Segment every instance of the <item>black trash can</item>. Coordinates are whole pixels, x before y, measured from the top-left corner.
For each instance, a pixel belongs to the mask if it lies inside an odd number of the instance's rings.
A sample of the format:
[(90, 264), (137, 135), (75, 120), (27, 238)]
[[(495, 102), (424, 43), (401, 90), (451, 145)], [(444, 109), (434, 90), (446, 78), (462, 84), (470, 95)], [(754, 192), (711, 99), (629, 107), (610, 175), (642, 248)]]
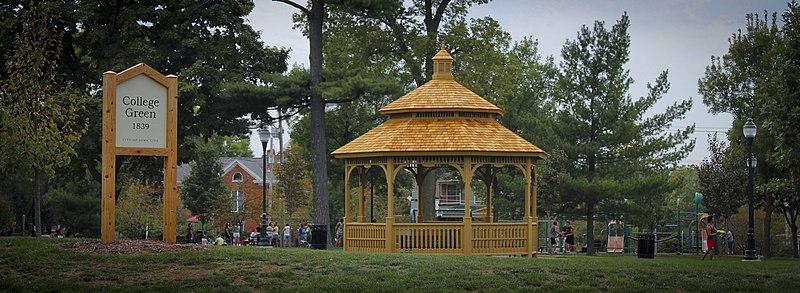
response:
[(637, 239), (638, 244), (637, 255), (638, 258), (648, 258), (653, 259), (655, 251), (655, 234), (640, 234)]
[(327, 225), (312, 225), (312, 231), (311, 248), (316, 249), (327, 249)]

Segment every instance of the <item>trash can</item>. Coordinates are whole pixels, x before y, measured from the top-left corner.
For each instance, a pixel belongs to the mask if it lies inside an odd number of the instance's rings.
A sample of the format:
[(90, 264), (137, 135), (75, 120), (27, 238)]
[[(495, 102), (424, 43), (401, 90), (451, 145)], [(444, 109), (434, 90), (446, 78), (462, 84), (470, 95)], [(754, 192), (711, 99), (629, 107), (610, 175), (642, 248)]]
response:
[(638, 244), (637, 255), (638, 258), (648, 258), (653, 259), (655, 250), (655, 234), (639, 234), (637, 240)]
[(312, 231), (311, 248), (316, 249), (327, 249), (327, 225), (312, 225)]

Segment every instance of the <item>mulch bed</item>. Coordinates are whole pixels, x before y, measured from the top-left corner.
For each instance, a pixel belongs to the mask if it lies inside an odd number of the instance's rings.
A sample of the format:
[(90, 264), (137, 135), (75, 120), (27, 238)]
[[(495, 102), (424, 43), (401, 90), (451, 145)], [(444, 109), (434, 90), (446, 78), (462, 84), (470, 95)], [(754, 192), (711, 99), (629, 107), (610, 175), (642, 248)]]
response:
[(63, 248), (73, 249), (81, 252), (103, 254), (117, 254), (122, 255), (142, 253), (158, 253), (174, 251), (189, 250), (203, 250), (201, 246), (193, 244), (169, 244), (161, 242), (140, 240), (121, 240), (108, 244), (104, 244), (98, 240), (82, 240), (77, 242), (60, 244)]

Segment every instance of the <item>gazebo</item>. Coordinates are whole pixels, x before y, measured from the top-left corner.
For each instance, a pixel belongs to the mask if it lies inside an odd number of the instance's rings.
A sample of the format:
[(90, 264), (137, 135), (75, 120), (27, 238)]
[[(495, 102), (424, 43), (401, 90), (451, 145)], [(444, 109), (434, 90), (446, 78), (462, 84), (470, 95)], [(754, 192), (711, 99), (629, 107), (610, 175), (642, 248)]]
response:
[[(536, 174), (538, 160), (547, 159), (548, 154), (495, 121), (504, 111), (455, 81), (452, 72), (453, 57), (443, 48), (433, 57), (434, 69), (432, 80), (381, 109), (380, 114), (387, 115), (389, 120), (331, 153), (337, 158), (345, 160), (345, 212), (344, 251), (470, 255), (518, 255), (535, 256), (537, 251)], [(418, 197), (423, 198), (422, 189), (425, 174), (436, 168), (449, 168), (460, 173), (464, 184), (464, 214), (462, 222), (436, 222), (418, 217), (416, 223), (395, 223), (394, 200), (395, 196), (393, 191), (396, 177), (404, 168), (413, 174), (419, 189)], [(524, 217), (521, 222), (496, 223), (492, 206), (492, 184), (499, 169), (505, 167), (518, 168), (524, 177), (525, 185)], [(368, 223), (365, 214), (365, 184), (367, 171), (377, 166), (385, 172), (388, 186), (387, 218), (384, 223)], [(485, 181), (487, 188), (486, 220), (479, 222), (473, 220), (471, 205), (472, 199), (471, 183), (475, 177)], [(360, 187), (358, 213), (353, 219), (350, 209), (350, 183), (352, 176), (357, 176)]]

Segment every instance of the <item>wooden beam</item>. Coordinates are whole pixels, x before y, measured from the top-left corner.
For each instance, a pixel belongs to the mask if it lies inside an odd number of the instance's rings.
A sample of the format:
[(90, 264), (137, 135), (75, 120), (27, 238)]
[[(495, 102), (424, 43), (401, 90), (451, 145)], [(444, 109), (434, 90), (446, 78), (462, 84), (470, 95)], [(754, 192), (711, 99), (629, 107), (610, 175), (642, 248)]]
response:
[[(167, 155), (164, 161), (164, 200), (163, 241), (167, 243), (176, 243), (177, 217), (177, 113), (178, 101), (177, 92), (178, 78), (174, 75), (166, 76), (168, 88), (167, 95)], [(163, 78), (160, 73), (156, 75)], [(155, 70), (145, 71), (147, 73)]]
[(114, 126), (116, 119), (115, 113), (116, 111), (115, 103), (116, 95), (116, 72), (108, 71), (103, 74), (103, 112), (102, 135), (102, 163), (101, 214), (101, 242), (107, 244), (115, 241), (115, 184), (116, 177), (115, 162), (116, 158), (115, 149), (115, 131)]

